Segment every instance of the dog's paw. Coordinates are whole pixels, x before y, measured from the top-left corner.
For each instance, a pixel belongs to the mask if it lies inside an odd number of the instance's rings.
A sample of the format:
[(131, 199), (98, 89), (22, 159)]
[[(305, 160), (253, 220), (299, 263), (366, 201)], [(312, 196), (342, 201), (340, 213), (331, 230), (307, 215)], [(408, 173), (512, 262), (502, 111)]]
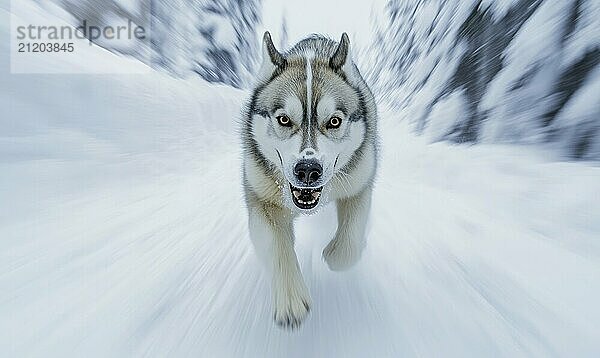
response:
[(361, 256), (362, 248), (352, 240), (336, 238), (329, 243), (324, 249), (322, 255), (330, 270), (335, 271), (341, 271), (349, 269), (357, 263)]
[(303, 288), (288, 289), (281, 292), (276, 295), (276, 304), (274, 318), (275, 323), (281, 328), (294, 330), (294, 329), (298, 328), (305, 319), (310, 311), (311, 301), (308, 291), (304, 286)]

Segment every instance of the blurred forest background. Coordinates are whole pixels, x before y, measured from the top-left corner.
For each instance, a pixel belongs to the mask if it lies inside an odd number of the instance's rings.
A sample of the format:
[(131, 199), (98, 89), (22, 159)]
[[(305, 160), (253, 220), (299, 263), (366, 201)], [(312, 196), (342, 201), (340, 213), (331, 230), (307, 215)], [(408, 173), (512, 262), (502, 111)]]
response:
[[(600, 160), (600, 0), (391, 0), (374, 6), (370, 15), (370, 27), (346, 29), (353, 39), (353, 56), (381, 104), (400, 111), (399, 120), (409, 121), (415, 132), (425, 136), (432, 142), (443, 140), (459, 143), (509, 143), (540, 146), (565, 159)], [(262, 24), (265, 4), (259, 0), (170, 1), (150, 0), (45, 0), (38, 3), (54, 13), (61, 12), (75, 23), (85, 19), (90, 23), (109, 24), (118, 19), (131, 19), (150, 28), (150, 41), (126, 47), (113, 43), (99, 45), (121, 54), (135, 57), (153, 67), (177, 77), (201, 76), (205, 80), (248, 89), (261, 56), (259, 39), (264, 28)], [(278, 28), (270, 28), (282, 49), (288, 47), (287, 20), (291, 14), (282, 13)], [(331, 14), (332, 21), (345, 22), (342, 14)], [(340, 34), (326, 34), (337, 39)], [(341, 6), (354, 6), (349, 2)]]

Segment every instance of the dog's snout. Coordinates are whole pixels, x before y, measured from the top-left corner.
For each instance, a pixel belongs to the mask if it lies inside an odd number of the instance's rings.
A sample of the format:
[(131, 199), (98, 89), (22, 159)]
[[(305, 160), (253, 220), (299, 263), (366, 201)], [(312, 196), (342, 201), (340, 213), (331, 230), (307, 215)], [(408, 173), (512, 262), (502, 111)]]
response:
[(311, 185), (318, 181), (322, 174), (323, 170), (322, 166), (316, 161), (312, 160), (302, 160), (295, 165), (294, 169), (294, 173), (300, 182), (306, 185)]

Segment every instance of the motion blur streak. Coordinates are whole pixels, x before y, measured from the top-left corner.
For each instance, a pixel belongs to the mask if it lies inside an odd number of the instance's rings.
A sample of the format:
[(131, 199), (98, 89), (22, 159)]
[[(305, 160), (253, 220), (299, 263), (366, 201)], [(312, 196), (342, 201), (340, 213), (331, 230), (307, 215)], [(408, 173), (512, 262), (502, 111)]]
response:
[[(176, 56), (163, 63), (137, 61), (137, 52), (91, 46), (85, 57), (38, 57), (37, 66), (118, 67), (155, 67), (148, 76), (9, 75), (8, 41), (0, 41), (0, 263), (0, 357), (80, 357), (280, 357), (545, 356), (588, 357), (600, 355), (600, 199), (599, 134), (598, 0), (563, 1), (435, 1), (387, 3), (372, 44), (354, 51), (381, 98), (382, 159), (374, 196), (366, 252), (357, 266), (347, 273), (331, 273), (321, 259), (321, 250), (335, 232), (333, 206), (298, 223), (297, 253), (313, 300), (313, 310), (301, 329), (292, 333), (277, 329), (272, 322), (268, 281), (252, 251), (241, 196), (237, 121), (246, 92), (228, 85), (243, 87), (254, 65), (235, 56), (236, 71), (222, 65), (211, 79), (188, 52), (164, 52)], [(56, 3), (17, 0), (10, 10), (25, 21), (72, 17)], [(172, 29), (163, 33), (170, 47), (194, 37)], [(0, 35), (9, 37), (9, 9), (0, 4)], [(166, 11), (175, 17), (163, 23), (178, 27), (190, 13)], [(205, 16), (223, 13), (226, 3), (216, 2), (223, 10), (202, 10)], [(251, 45), (241, 56), (258, 57)], [(168, 2), (184, 10), (188, 2)], [(288, 15), (289, 27), (300, 21)], [(136, 1), (115, 1), (123, 7)], [(81, 7), (89, 2), (69, 0)]]

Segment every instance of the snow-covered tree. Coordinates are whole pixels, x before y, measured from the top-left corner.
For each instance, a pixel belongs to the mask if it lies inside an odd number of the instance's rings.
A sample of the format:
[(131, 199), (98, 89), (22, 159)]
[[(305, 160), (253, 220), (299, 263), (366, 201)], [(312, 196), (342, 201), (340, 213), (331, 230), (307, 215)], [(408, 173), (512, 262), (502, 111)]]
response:
[(260, 0), (239, 1), (235, 0), (108, 0), (104, 1), (84, 0), (52, 0), (63, 8), (75, 19), (73, 26), (86, 19), (88, 25), (101, 26), (114, 26), (127, 24), (128, 20), (145, 28), (147, 35), (144, 40), (127, 42), (96, 40), (96, 44), (115, 52), (132, 56), (157, 68), (179, 77), (198, 75), (211, 82), (220, 82), (242, 88), (249, 83), (260, 56), (259, 38), (256, 29), (260, 22), (261, 4)]
[(431, 140), (449, 139), (458, 142), (497, 142), (554, 143), (570, 157), (599, 159), (600, 131), (600, 92), (594, 91), (600, 81), (600, 3), (595, 0), (466, 0), (391, 0), (376, 32), (374, 42), (369, 53), (373, 58), (373, 70), (369, 75), (370, 80), (388, 102), (402, 108), (418, 132), (430, 136)]
[(259, 0), (247, 1), (223, 0), (203, 1), (199, 6), (197, 14), (196, 28), (198, 32), (199, 40), (193, 48), (194, 71), (207, 80), (213, 82), (220, 82), (240, 87), (250, 82), (253, 71), (259, 59), (259, 43), (256, 28), (260, 21), (260, 4)]
[(170, 73), (176, 76), (185, 76), (189, 74), (193, 64), (193, 52), (192, 54), (193, 43), (198, 40), (198, 36), (195, 25), (197, 11), (187, 0), (173, 0), (168, 2), (160, 0), (152, 0), (151, 13), (152, 22), (150, 39), (152, 51), (152, 58), (151, 62), (154, 67), (166, 70)]
[[(114, 30), (119, 26), (139, 26), (146, 30), (149, 30), (150, 20), (150, 0), (107, 0), (103, 1), (87, 0), (53, 0), (53, 3), (62, 7), (72, 16), (73, 26), (78, 27), (82, 26), (84, 22), (88, 29), (93, 26), (102, 29), (109, 26)], [(101, 46), (115, 52), (135, 57), (147, 62), (149, 50), (148, 41), (150, 33), (145, 33), (146, 37), (142, 39), (126, 36), (124, 32), (118, 39), (116, 35), (116, 31), (113, 31), (113, 35), (111, 39), (104, 36), (93, 38), (91, 32), (86, 31), (85, 36), (97, 45)], [(42, 6), (48, 5), (41, 1)]]

